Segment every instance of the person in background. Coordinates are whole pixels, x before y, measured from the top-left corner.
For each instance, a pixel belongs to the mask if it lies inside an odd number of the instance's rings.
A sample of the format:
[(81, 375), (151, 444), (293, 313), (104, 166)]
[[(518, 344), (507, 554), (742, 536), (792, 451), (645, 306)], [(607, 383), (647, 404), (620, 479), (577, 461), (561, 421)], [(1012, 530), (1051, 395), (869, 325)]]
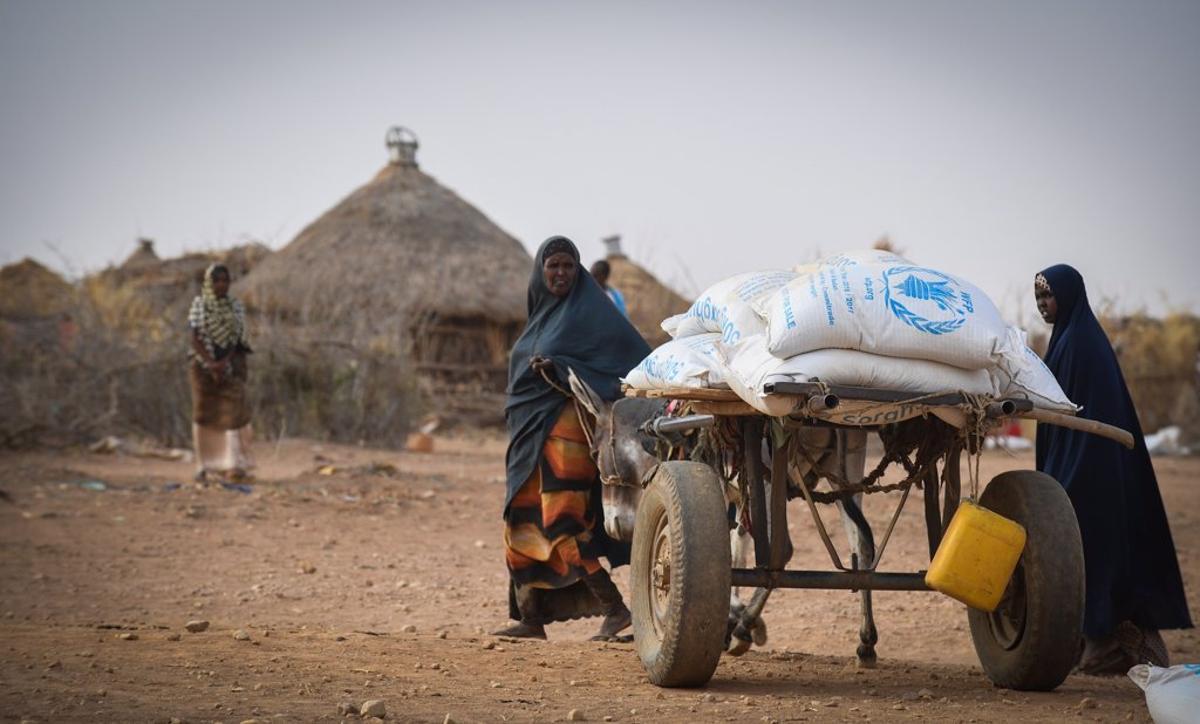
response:
[(1068, 265), (1055, 265), (1035, 276), (1035, 297), (1040, 315), (1053, 329), (1044, 360), (1070, 399), (1082, 407), (1078, 416), (1123, 428), (1133, 434), (1137, 446), (1129, 451), (1114, 441), (1061, 427), (1038, 424), (1036, 440), (1036, 467), (1064, 485), (1076, 512), (1084, 550), (1086, 583), (1083, 651), (1078, 669), (1092, 675), (1122, 675), (1139, 662), (1168, 667), (1168, 652), (1159, 630), (1192, 627), (1172, 537), (1146, 444), (1114, 350), (1089, 305), (1084, 282), (1078, 271)]
[(511, 354), (505, 414), (510, 443), (506, 453), (505, 543), (506, 563), (510, 574), (509, 617), (518, 623), (493, 633), (511, 637), (546, 638), (545, 624), (584, 617), (605, 616), (596, 638), (610, 639), (631, 624), (631, 614), (599, 558), (606, 557), (614, 568), (629, 562), (630, 546), (606, 537), (599, 476), (580, 417), (568, 391), (572, 371), (607, 401), (620, 396), (619, 380), (651, 351), (640, 335), (617, 310), (587, 270), (580, 266), (578, 249), (568, 238), (557, 236), (546, 240), (538, 251), (528, 290), (528, 321)]
[(249, 454), (250, 434), (250, 414), (246, 400), (247, 356), (251, 352), (246, 333), (244, 311), (241, 302), (229, 296), (231, 277), (225, 265), (214, 264), (205, 271), (200, 295), (193, 299), (188, 318), (191, 341), (189, 376), (193, 402), (193, 434), (197, 469), (195, 477), (197, 482), (204, 482), (210, 473), (228, 471), (235, 479), (245, 477), (252, 464)]
[(628, 312), (624, 298), (620, 291), (615, 288), (608, 285), (608, 280), (611, 273), (611, 265), (605, 260), (602, 259), (595, 262), (591, 268), (591, 275), (596, 282), (605, 292), (611, 301), (624, 316), (628, 318)]

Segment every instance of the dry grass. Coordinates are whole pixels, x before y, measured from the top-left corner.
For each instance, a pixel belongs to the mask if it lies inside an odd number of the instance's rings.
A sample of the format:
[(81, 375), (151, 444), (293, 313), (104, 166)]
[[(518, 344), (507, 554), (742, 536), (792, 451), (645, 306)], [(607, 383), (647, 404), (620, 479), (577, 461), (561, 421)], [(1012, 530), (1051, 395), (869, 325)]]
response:
[(1148, 433), (1173, 424), (1183, 427), (1186, 439), (1192, 442), (1200, 441), (1200, 373), (1197, 367), (1200, 350), (1200, 317), (1184, 313), (1173, 313), (1161, 319), (1141, 314), (1123, 317), (1104, 315), (1101, 320), (1117, 354), (1144, 430)]
[[(184, 322), (165, 323), (162, 315), (138, 305), (120, 305), (123, 312), (117, 324), (106, 317), (113, 308), (94, 303), (86, 296), (71, 312), (78, 332), (65, 335), (55, 319), (10, 326), (0, 357), (0, 372), (7, 383), (0, 388), (0, 447), (53, 446), (87, 442), (111, 434), (146, 437), (171, 446), (189, 446), (191, 402), (187, 376), (187, 335)], [(252, 329), (252, 344), (260, 351), (250, 357), (249, 393), (255, 428), (267, 437), (302, 436), (335, 441), (400, 446), (419, 411), (416, 392), (407, 358), (398, 351), (326, 340), (320, 345), (309, 344), (286, 332), (282, 324), (261, 320)]]

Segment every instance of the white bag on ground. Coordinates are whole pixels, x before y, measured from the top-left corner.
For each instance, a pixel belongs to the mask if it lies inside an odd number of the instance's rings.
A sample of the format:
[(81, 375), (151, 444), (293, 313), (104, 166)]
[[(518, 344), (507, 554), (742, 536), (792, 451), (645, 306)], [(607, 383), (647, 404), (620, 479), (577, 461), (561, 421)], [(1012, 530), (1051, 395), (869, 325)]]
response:
[(718, 344), (719, 356), (724, 367), (725, 380), (742, 399), (760, 411), (773, 416), (788, 414), (795, 401), (763, 395), (764, 384), (783, 381), (804, 382), (820, 381), (830, 385), (858, 386), (921, 393), (966, 392), (973, 394), (994, 394), (992, 380), (986, 370), (968, 370), (922, 359), (905, 359), (871, 354), (855, 350), (839, 349), (816, 350), (786, 359), (775, 357), (767, 348), (765, 338), (760, 336), (745, 340), (737, 345)]
[(632, 387), (640, 389), (659, 389), (725, 387), (724, 378), (714, 345), (721, 335), (716, 333), (706, 333), (669, 341), (654, 350), (624, 378), (624, 382)]
[(756, 309), (754, 304), (771, 295), (797, 277), (795, 273), (784, 270), (769, 270), (735, 275), (713, 285), (703, 292), (686, 312), (669, 318), (662, 323), (662, 328), (675, 339), (708, 332), (720, 333), (724, 342), (734, 344), (747, 337), (765, 332), (765, 322)]
[(853, 252), (824, 259), (816, 270), (798, 277), (758, 304), (758, 310), (767, 320), (769, 352), (784, 359), (818, 349), (835, 348), (852, 349), (895, 357), (926, 359), (968, 369), (987, 368), (1005, 337), (1006, 327), (1000, 313), (985, 293), (963, 279), (929, 268), (917, 266), (888, 253)]
[(1009, 327), (995, 363), (990, 370), (998, 397), (1031, 400), (1035, 407), (1072, 414), (1078, 410), (1077, 406), (1068, 399), (1057, 380), (1036, 353), (1028, 347), (1024, 331), (1014, 327)]
[(1142, 663), (1131, 668), (1127, 674), (1145, 693), (1149, 713), (1156, 724), (1194, 724), (1200, 720), (1200, 664), (1186, 664), (1163, 668)]

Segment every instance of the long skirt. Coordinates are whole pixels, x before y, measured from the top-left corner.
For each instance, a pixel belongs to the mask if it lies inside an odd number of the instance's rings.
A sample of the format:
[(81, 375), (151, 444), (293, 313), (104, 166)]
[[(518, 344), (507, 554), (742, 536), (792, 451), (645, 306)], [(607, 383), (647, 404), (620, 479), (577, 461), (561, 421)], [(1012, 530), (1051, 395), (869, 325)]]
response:
[(237, 469), (245, 470), (253, 466), (249, 455), (250, 419), (249, 408), (246, 402), (246, 386), (247, 370), (243, 354), (236, 352), (228, 374), (218, 381), (194, 360), (189, 366), (189, 378), (193, 402), (193, 433), (197, 471), (215, 471)]
[(247, 367), (244, 354), (234, 352), (228, 374), (217, 380), (194, 360), (189, 366), (189, 379), (193, 403), (193, 422), (204, 427), (220, 430), (235, 430), (246, 426), (250, 421), (249, 407), (246, 402)]
[(541, 460), (511, 501), (505, 521), (506, 562), (510, 573), (510, 617), (530, 624), (542, 624), (604, 614), (604, 608), (582, 579), (602, 569), (595, 527), (603, 524), (599, 500), (598, 474), (574, 406), (566, 405), (543, 447)]
[(220, 430), (193, 423), (193, 437), (197, 471), (219, 471), (238, 470), (247, 471), (255, 467), (250, 452), (251, 427), (247, 425), (237, 430)]

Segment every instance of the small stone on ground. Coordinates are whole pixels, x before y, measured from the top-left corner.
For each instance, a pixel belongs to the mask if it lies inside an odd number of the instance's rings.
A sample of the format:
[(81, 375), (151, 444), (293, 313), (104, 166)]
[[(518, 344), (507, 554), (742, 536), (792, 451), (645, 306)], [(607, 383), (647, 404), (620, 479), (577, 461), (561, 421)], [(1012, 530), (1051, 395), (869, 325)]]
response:
[(386, 718), (386, 708), (384, 700), (369, 700), (363, 703), (359, 713), (363, 717), (375, 717)]

